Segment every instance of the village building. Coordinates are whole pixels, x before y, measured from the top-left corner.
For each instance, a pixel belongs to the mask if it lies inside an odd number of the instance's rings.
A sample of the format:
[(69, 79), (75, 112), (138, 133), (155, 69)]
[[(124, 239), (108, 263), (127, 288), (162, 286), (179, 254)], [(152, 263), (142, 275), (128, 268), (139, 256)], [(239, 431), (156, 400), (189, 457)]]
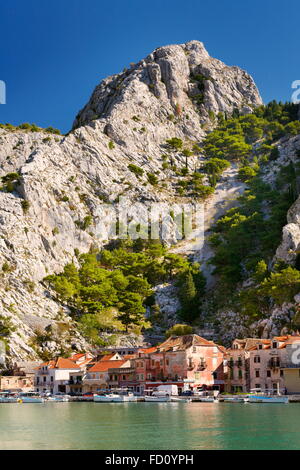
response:
[(34, 390), (34, 386), (35, 370), (39, 363), (30, 361), (19, 361), (14, 363), (12, 367), (6, 371), (6, 374), (0, 377), (0, 391), (9, 391), (13, 392), (22, 391), (22, 392)]
[[(48, 392), (52, 394), (63, 393), (71, 393), (72, 386), (74, 381), (78, 382), (82, 380), (83, 371), (80, 366), (70, 359), (59, 357), (59, 358), (42, 363), (36, 371), (35, 378), (35, 387), (38, 392), (43, 393)], [(82, 385), (76, 388), (77, 393), (82, 393)]]
[(104, 354), (109, 354), (116, 353), (120, 356), (122, 357), (127, 356), (133, 356), (138, 353), (138, 352), (140, 348), (139, 346), (112, 346), (108, 348), (102, 348), (98, 350), (98, 356), (100, 356)]
[[(300, 336), (287, 336), (277, 336), (270, 339), (249, 338), (243, 339), (237, 339), (232, 343), (232, 347), (226, 351), (225, 374), (226, 381), (225, 390), (230, 393), (241, 392), (245, 393), (257, 389), (264, 391), (270, 391), (284, 393), (290, 393), (287, 384), (287, 376), (291, 377), (296, 372), (289, 372), (289, 370), (295, 370), (290, 367), (284, 366), (288, 363), (287, 350), (288, 345), (300, 342)], [(299, 381), (299, 393), (300, 391), (300, 379)]]
[(83, 393), (95, 393), (109, 389), (113, 388), (117, 388), (119, 385), (119, 369), (127, 369), (130, 365), (130, 361), (125, 359), (121, 359), (117, 360), (113, 359), (108, 359), (104, 357), (90, 368), (85, 375), (83, 379)]
[(34, 376), (15, 376), (17, 375), (10, 376), (6, 376), (4, 375), (0, 377), (0, 391), (21, 392), (31, 391), (34, 390)]
[(171, 385), (177, 385), (179, 393), (185, 390), (192, 389), (206, 389), (223, 391), (224, 387), (224, 382), (223, 361), (225, 348), (194, 334), (177, 337), (171, 337), (157, 347), (153, 347), (139, 350), (138, 357), (132, 359), (131, 363), (135, 371), (135, 376), (136, 380), (139, 384), (140, 393), (156, 388), (160, 385), (170, 384)]

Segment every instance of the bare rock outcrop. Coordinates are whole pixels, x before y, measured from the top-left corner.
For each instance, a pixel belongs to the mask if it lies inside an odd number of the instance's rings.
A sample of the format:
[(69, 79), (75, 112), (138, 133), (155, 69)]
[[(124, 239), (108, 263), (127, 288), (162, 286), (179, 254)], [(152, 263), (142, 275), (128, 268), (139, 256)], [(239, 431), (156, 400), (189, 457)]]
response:
[[(36, 358), (38, 351), (31, 346), (37, 330), (58, 322), (71, 322), (68, 312), (56, 302), (40, 283), (46, 275), (61, 271), (64, 265), (76, 259), (76, 252), (86, 252), (93, 246), (99, 246), (110, 237), (113, 218), (107, 207), (107, 203), (114, 204), (121, 196), (138, 203), (140, 207), (151, 202), (174, 203), (178, 202), (172, 170), (162, 168), (166, 152), (166, 140), (175, 137), (182, 139), (187, 149), (198, 143), (216, 123), (216, 115), (220, 112), (231, 114), (236, 108), (246, 114), (262, 102), (252, 78), (240, 68), (227, 66), (218, 60), (211, 58), (201, 42), (192, 41), (185, 44), (161, 47), (129, 69), (104, 80), (97, 86), (88, 103), (76, 118), (71, 132), (66, 136), (27, 131), (0, 129), (0, 161), (2, 177), (10, 173), (18, 173), (18, 180), (11, 191), (0, 191), (0, 268), (1, 274), (0, 297), (0, 315), (11, 319), (16, 329), (10, 340), (11, 355), (20, 359)], [(168, 156), (179, 169), (187, 165), (183, 153), (174, 151)], [(87, 346), (84, 340), (71, 329), (70, 344), (79, 349)], [(137, 175), (128, 168), (131, 163), (142, 169), (142, 175)], [(200, 156), (189, 158), (188, 165), (193, 170)], [(156, 175), (160, 185), (150, 184), (148, 173)], [(101, 224), (101, 237), (98, 231)]]

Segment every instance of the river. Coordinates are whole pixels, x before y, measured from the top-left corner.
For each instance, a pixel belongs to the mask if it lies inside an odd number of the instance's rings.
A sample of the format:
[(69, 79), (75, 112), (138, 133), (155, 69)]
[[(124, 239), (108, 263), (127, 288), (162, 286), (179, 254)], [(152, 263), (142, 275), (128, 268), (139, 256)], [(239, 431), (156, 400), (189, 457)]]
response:
[(47, 403), (43, 404), (0, 404), (0, 449), (58, 449), (153, 450), (242, 449), (300, 449), (300, 404), (254, 404), (204, 403), (106, 403)]

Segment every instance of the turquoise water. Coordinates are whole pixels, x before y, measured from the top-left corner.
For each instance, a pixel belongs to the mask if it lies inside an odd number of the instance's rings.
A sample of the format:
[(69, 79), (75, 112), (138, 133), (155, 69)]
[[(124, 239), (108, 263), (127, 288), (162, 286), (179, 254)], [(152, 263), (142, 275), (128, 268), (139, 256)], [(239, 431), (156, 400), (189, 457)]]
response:
[(146, 449), (151, 450), (204, 449), (300, 449), (300, 404), (279, 405), (275, 404), (183, 403), (129, 403), (125, 404), (81, 403), (48, 403), (44, 404), (0, 404), (0, 449), (80, 449), (135, 450)]

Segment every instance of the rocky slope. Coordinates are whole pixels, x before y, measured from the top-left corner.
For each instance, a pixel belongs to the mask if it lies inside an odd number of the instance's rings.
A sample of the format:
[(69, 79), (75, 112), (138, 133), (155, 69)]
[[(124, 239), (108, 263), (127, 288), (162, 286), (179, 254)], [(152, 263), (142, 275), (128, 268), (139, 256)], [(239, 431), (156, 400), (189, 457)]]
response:
[[(19, 173), (12, 192), (0, 191), (0, 241), (1, 293), (0, 314), (11, 319), (16, 329), (10, 340), (11, 355), (20, 359), (34, 358), (38, 355), (31, 342), (36, 332), (52, 324), (55, 329), (60, 323), (68, 326), (57, 334), (57, 342), (49, 345), (49, 350), (54, 351), (62, 341), (76, 348), (86, 347), (84, 340), (74, 329), (67, 311), (52, 299), (40, 282), (47, 274), (60, 271), (64, 265), (74, 259), (74, 251), (84, 252), (110, 238), (112, 217), (106, 203), (116, 203), (121, 195), (130, 201), (129, 216), (135, 220), (151, 202), (178, 204), (183, 201), (177, 194), (172, 170), (161, 167), (166, 158), (181, 169), (186, 165), (186, 159), (180, 151), (166, 149), (166, 140), (175, 137), (182, 139), (187, 149), (200, 142), (206, 132), (214, 126), (216, 115), (220, 112), (231, 114), (235, 108), (246, 114), (262, 102), (252, 78), (238, 67), (230, 67), (209, 56), (202, 43), (193, 40), (185, 44), (161, 47), (129, 69), (104, 80), (96, 87), (89, 102), (77, 116), (71, 132), (65, 137), (37, 132), (0, 129), (0, 160), (2, 177), (10, 173)], [(189, 157), (187, 164), (193, 170), (201, 161), (201, 154)], [(142, 176), (137, 176), (127, 168), (130, 163), (144, 170)], [(150, 183), (146, 173), (155, 174), (158, 180), (157, 186)], [(170, 217), (170, 244), (176, 241)], [(139, 204), (138, 208), (131, 207), (133, 200)]]
[[(269, 338), (276, 335), (287, 333), (286, 325), (290, 324), (291, 319), (300, 306), (300, 295), (296, 294), (293, 302), (285, 302), (280, 306), (276, 306), (272, 309), (268, 318), (254, 322), (250, 326), (245, 317), (237, 312), (229, 311), (218, 312), (218, 333), (224, 344), (230, 344), (232, 340), (238, 337), (252, 337), (250, 336)], [(300, 195), (298, 197), (287, 213), (287, 223), (283, 228), (281, 242), (277, 249), (273, 260), (273, 264), (280, 261), (292, 266), (299, 260), (300, 246)], [(274, 183), (281, 169), (293, 163), (295, 168), (299, 168), (300, 136), (298, 135), (293, 137), (284, 137), (277, 142), (277, 147), (279, 151), (279, 157), (274, 161), (269, 162), (262, 175), (264, 181), (274, 187)], [(298, 174), (297, 179), (297, 193), (300, 194), (300, 181)]]

